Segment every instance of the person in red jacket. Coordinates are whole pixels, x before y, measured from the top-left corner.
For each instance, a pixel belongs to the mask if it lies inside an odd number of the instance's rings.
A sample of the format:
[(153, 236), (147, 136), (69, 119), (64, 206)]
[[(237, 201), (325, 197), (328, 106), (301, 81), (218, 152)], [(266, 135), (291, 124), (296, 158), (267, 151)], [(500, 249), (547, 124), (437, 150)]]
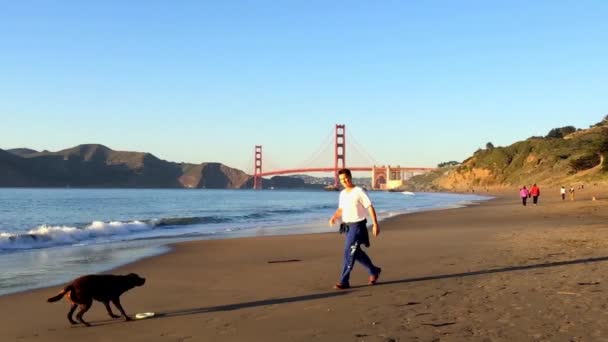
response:
[(530, 190), (530, 195), (532, 196), (534, 205), (537, 205), (538, 201), (538, 197), (540, 196), (540, 191), (539, 187), (535, 184), (534, 183)]

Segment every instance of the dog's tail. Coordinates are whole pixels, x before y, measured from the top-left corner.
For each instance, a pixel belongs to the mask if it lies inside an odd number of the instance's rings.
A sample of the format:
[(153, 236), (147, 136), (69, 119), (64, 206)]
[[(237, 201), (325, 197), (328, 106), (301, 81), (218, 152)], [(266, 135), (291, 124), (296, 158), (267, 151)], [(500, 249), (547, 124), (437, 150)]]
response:
[(72, 285), (68, 285), (57, 295), (49, 298), (48, 297), (47, 302), (55, 302), (60, 300), (61, 299), (68, 293), (73, 289)]

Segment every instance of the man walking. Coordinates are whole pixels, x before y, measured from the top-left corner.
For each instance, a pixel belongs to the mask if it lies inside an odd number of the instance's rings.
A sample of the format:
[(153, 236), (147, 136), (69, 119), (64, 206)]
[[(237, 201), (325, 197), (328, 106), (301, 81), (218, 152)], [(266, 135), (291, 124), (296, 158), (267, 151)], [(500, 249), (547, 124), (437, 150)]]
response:
[(339, 207), (329, 221), (329, 225), (333, 226), (336, 220), (340, 217), (346, 234), (343, 265), (340, 281), (333, 288), (341, 290), (350, 288), (350, 274), (356, 260), (368, 270), (369, 278), (368, 285), (375, 285), (381, 272), (381, 268), (374, 265), (368, 255), (362, 250), (361, 245), (369, 247), (369, 237), (366, 225), (367, 221), (367, 213), (371, 217), (373, 224), (372, 232), (374, 236), (378, 236), (380, 232), (378, 225), (376, 213), (371, 201), (365, 191), (352, 183), (352, 175), (350, 169), (341, 169), (338, 173), (340, 183), (344, 188), (341, 192), (339, 198)]

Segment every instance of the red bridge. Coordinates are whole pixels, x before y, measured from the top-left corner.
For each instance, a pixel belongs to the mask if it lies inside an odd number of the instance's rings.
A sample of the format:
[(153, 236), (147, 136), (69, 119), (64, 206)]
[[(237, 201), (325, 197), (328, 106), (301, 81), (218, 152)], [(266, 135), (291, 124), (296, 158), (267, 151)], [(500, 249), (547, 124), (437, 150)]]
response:
[[(254, 155), (254, 182), (253, 189), (262, 189), (262, 177), (281, 175), (320, 172), (326, 173), (331, 172), (334, 174), (334, 187), (339, 185), (337, 172), (342, 168), (346, 168), (346, 129), (345, 125), (336, 124), (335, 128), (334, 143), (334, 163), (333, 167), (311, 167), (287, 169), (279, 169), (271, 171), (262, 171), (262, 145), (256, 145)], [(407, 167), (384, 165), (379, 166), (374, 165), (370, 166), (347, 166), (353, 172), (361, 171), (372, 172), (372, 189), (388, 189), (402, 184), (404, 180), (416, 174), (422, 174), (433, 170), (436, 168), (424, 167)]]

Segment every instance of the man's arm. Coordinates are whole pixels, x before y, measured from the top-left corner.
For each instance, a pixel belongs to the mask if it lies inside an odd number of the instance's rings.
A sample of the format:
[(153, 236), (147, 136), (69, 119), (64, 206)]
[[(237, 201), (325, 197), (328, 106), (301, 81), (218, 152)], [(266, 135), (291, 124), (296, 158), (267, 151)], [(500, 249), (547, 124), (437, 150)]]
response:
[(329, 226), (333, 226), (336, 220), (342, 216), (342, 209), (340, 208), (339, 207), (330, 219), (329, 222)]
[(369, 216), (372, 218), (373, 226), (372, 232), (374, 236), (378, 236), (380, 233), (376, 212), (372, 204), (368, 208)]

